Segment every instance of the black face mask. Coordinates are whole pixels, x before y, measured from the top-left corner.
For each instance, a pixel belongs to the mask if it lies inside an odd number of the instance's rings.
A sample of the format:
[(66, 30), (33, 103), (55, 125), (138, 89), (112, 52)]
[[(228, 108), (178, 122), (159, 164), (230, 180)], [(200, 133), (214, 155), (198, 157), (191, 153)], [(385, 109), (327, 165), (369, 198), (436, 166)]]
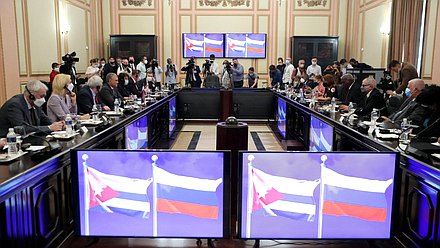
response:
[(114, 62), (110, 62), (111, 65), (114, 65), (116, 63)]
[(133, 63), (134, 63), (134, 60), (131, 60), (128, 62)]

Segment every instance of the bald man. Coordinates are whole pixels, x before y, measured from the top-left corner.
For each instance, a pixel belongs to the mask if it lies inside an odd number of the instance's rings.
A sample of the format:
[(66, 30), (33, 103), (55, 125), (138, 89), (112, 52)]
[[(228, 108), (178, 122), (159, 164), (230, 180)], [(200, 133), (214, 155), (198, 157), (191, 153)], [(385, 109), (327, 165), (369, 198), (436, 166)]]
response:
[(379, 109), (384, 108), (385, 104), (384, 98), (382, 94), (376, 87), (377, 83), (375, 79), (371, 77), (370, 77), (363, 79), (361, 87), (362, 97), (357, 109), (356, 109), (355, 113), (361, 115), (370, 115), (372, 111), (374, 108)]
[(405, 100), (396, 112), (392, 114), (387, 118), (383, 117), (385, 121), (391, 122), (399, 126), (401, 125), (403, 119), (406, 118), (414, 125), (422, 126), (424, 120), (427, 116), (427, 108), (423, 106), (419, 103), (415, 101), (416, 97), (420, 94), (425, 87), (425, 82), (421, 79), (413, 79), (409, 81), (408, 86), (410, 92), (410, 96)]

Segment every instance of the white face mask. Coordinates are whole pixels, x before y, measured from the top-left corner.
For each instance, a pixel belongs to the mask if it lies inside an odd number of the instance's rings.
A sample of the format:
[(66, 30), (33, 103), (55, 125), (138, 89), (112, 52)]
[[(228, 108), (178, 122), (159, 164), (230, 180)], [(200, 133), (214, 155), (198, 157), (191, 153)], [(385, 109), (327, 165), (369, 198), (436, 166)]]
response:
[(38, 107), (40, 107), (46, 102), (44, 97), (42, 98), (41, 98), (34, 100), (34, 104)]
[(59, 67), (55, 68), (54, 67), (54, 71), (59, 72), (60, 71)]
[(290, 65), (290, 60), (286, 60), (286, 65)]
[(72, 91), (74, 88), (74, 86), (71, 82), (67, 87), (69, 91)]
[(124, 85), (128, 85), (129, 81), (130, 80), (125, 80), (124, 83)]
[(146, 64), (148, 63), (148, 60), (144, 60), (143, 63)]
[(312, 61), (312, 65), (317, 65), (317, 62), (316, 61)]
[(147, 81), (152, 81), (153, 79), (153, 77), (147, 77)]
[(304, 77), (303, 79), (302, 77), (300, 80), (301, 83), (304, 83), (305, 81)]

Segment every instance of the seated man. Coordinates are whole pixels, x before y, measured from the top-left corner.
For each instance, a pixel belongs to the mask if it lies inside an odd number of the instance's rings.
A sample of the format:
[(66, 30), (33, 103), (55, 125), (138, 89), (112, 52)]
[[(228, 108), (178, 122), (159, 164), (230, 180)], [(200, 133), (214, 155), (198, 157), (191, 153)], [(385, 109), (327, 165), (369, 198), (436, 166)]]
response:
[(410, 94), (395, 113), (392, 114), (388, 117), (383, 117), (384, 121), (388, 121), (400, 126), (404, 118), (407, 118), (408, 121), (411, 121), (413, 125), (422, 126), (424, 120), (427, 116), (427, 109), (419, 103), (415, 101), (417, 97), (425, 87), (425, 82), (421, 79), (412, 79), (408, 84)]
[[(78, 111), (79, 114), (88, 114), (92, 112), (93, 106), (93, 105), (100, 104), (98, 98), (97, 100), (97, 95), (100, 90), (102, 87), (102, 79), (98, 76), (94, 76), (90, 78), (89, 78), (85, 85), (80, 89), (77, 95), (77, 99)], [(108, 111), (111, 109), (107, 106), (103, 106), (103, 110)]]
[(384, 97), (383, 96), (380, 91), (376, 88), (377, 83), (375, 79), (371, 77), (368, 77), (362, 81), (361, 89), (362, 93), (362, 98), (357, 109), (356, 109), (355, 113), (361, 115), (370, 115), (373, 109), (373, 108), (378, 109), (382, 109), (385, 105)]
[(107, 106), (111, 109), (109, 110), (114, 110), (115, 108), (114, 103), (115, 99), (119, 99), (120, 102), (121, 100), (121, 106), (122, 104), (122, 99), (123, 99), (121, 95), (117, 89), (118, 83), (118, 77), (117, 75), (113, 73), (109, 73), (106, 77), (106, 81), (107, 83), (103, 86), (101, 90), (98, 94), (100, 100), (103, 105)]
[(26, 84), (24, 93), (16, 95), (9, 99), (0, 109), (0, 137), (4, 137), (7, 135), (8, 129), (17, 126), (24, 126), (26, 133), (35, 132), (42, 132), (49, 133), (53, 131), (58, 131), (62, 130), (64, 126), (64, 122), (52, 122), (50, 118), (44, 113), (41, 107), (45, 102), (46, 93), (48, 89), (47, 86), (38, 80), (31, 80)]
[[(360, 102), (361, 98), (361, 84), (357, 82), (351, 74), (345, 74), (345, 75), (341, 77), (342, 91), (340, 95), (340, 99), (344, 105), (348, 105), (351, 102), (358, 104)], [(344, 107), (340, 106), (342, 107), (340, 108), (346, 108)]]

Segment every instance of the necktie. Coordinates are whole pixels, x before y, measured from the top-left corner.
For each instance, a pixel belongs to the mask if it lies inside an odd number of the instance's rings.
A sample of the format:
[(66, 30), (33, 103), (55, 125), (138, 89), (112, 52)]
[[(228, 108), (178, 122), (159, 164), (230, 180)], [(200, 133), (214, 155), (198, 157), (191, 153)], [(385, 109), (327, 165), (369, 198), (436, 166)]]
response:
[(37, 126), (37, 122), (35, 113), (35, 109), (33, 108), (31, 108), (30, 110), (29, 108), (31, 120), (31, 125), (36, 126)]

